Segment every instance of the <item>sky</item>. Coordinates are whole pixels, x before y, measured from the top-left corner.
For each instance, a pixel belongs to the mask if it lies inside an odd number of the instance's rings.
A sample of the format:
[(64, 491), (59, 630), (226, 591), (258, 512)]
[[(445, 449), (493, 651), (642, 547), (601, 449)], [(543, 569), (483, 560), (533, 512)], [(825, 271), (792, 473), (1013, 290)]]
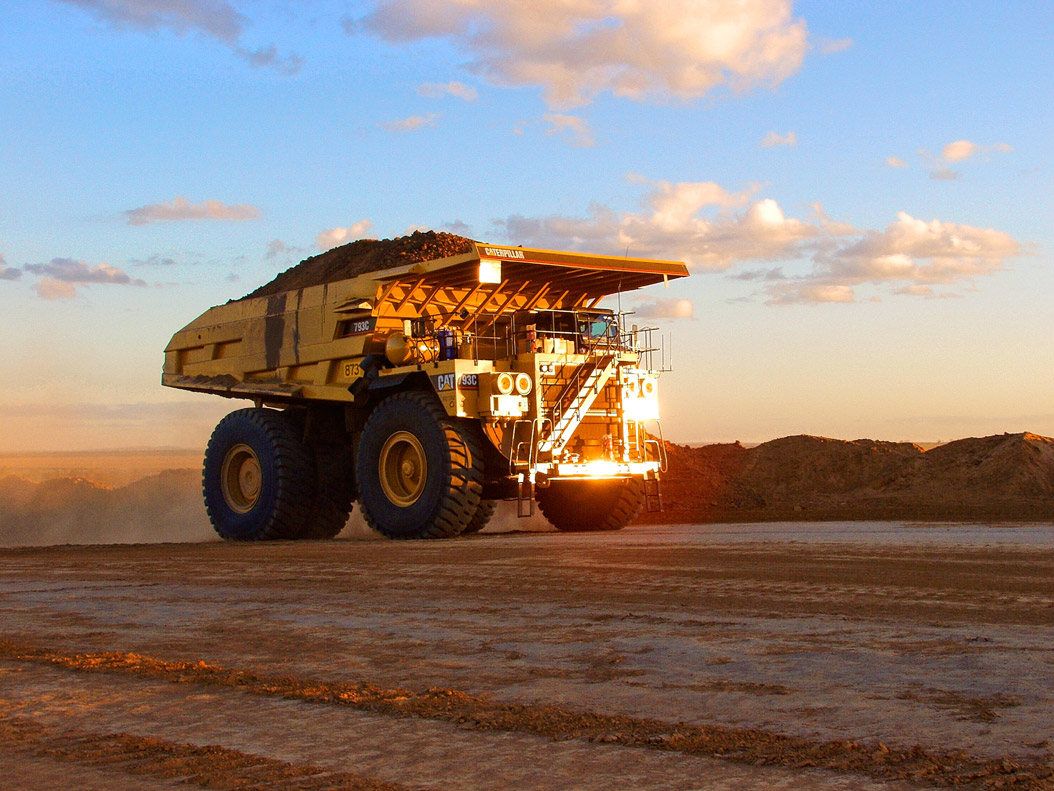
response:
[(790, 2), (786, 0), (299, 0), (13, 0), (0, 10), (0, 452), (203, 446), (219, 417), (244, 403), (160, 388), (162, 350), (173, 333), (212, 306), (240, 296), (306, 257), (357, 238), (391, 238), (422, 228), (450, 231), (488, 242), (686, 261), (693, 276), (621, 297), (636, 323), (659, 327), (673, 360), (660, 385), (664, 436), (676, 442), (759, 442), (792, 434), (929, 442), (1023, 430), (1054, 437), (1054, 3), (1037, 2)]

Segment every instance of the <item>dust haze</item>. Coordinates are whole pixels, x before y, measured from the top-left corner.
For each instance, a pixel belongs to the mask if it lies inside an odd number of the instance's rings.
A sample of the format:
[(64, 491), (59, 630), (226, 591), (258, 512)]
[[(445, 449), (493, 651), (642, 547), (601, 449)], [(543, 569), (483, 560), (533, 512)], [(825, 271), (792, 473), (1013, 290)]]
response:
[[(913, 444), (861, 440), (847, 441), (804, 436), (782, 438), (749, 449), (737, 444), (693, 448), (667, 443), (669, 467), (663, 479), (663, 513), (642, 513), (637, 522), (695, 524), (720, 522), (909, 519), (924, 521), (1054, 521), (1054, 440), (1025, 432), (959, 440), (928, 450)], [(201, 451), (178, 450), (0, 456), (0, 546), (217, 541), (201, 499)], [(486, 533), (552, 531), (538, 511), (528, 518), (518, 518), (516, 502), (501, 503)], [(339, 538), (343, 540), (380, 540), (355, 510)]]
[[(174, 450), (55, 454), (51, 453), (0, 456), (0, 546), (39, 546), (69, 544), (183, 543), (220, 540), (209, 523), (201, 492), (201, 451)], [(491, 532), (553, 530), (539, 513), (528, 519), (517, 519), (515, 503), (502, 503), (486, 531)], [(343, 540), (384, 540), (368, 527), (355, 509), (339, 538)]]

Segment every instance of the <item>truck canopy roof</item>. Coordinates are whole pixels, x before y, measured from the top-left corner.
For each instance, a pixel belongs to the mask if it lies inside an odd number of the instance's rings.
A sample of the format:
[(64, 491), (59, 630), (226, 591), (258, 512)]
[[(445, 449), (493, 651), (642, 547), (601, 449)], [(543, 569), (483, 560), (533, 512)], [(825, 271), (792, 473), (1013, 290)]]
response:
[(309, 258), (242, 298), (249, 299), (367, 275), (389, 290), (400, 292), (412, 284), (411, 293), (433, 290), (482, 286), (482, 290), (496, 295), (511, 290), (528, 295), (544, 288), (548, 304), (585, 304), (598, 302), (603, 296), (636, 289), (688, 274), (686, 266), (679, 262), (562, 252), (484, 243), (447, 233), (416, 232), (409, 236), (388, 240), (360, 240)]

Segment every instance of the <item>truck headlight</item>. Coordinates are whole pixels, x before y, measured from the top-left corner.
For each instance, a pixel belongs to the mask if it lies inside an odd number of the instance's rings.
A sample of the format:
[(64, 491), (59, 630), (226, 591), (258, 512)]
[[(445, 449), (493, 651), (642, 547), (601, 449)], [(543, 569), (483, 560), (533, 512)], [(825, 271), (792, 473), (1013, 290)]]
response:
[(533, 379), (527, 374), (522, 372), (515, 375), (515, 389), (518, 394), (524, 396), (530, 393), (533, 387)]
[(512, 394), (516, 384), (514, 375), (508, 372), (501, 372), (496, 377), (494, 381), (495, 390), (502, 395), (507, 395)]

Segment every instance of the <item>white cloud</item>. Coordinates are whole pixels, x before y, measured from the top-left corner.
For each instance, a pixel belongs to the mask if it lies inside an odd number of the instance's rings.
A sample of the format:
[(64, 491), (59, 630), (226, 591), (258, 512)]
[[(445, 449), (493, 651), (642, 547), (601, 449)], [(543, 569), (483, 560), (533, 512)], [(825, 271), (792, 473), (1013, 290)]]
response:
[(693, 303), (687, 299), (665, 298), (641, 299), (633, 305), (633, 311), (637, 317), (653, 319), (689, 319), (694, 317), (694, 310)]
[(348, 242), (364, 238), (372, 226), (372, 222), (366, 218), (346, 227), (338, 227), (325, 230), (316, 236), (316, 245), (320, 250), (325, 251)]
[(825, 212), (820, 202), (815, 202), (809, 206), (822, 229), (828, 236), (853, 236), (860, 232), (851, 224), (846, 222), (833, 219)]
[(792, 130), (782, 136), (774, 131), (769, 131), (759, 145), (762, 147), (789, 146), (793, 147), (797, 145), (796, 133)]
[[(770, 199), (755, 202), (739, 215), (729, 210), (745, 206), (756, 188), (733, 193), (712, 182), (660, 182), (650, 183), (652, 190), (643, 198), (644, 211), (619, 213), (600, 205), (591, 206), (588, 218), (552, 216), (543, 218), (511, 217), (499, 222), (510, 240), (531, 246), (584, 248), (614, 254), (627, 254), (645, 257), (673, 257), (686, 261), (690, 266), (714, 270), (726, 269), (738, 261), (783, 259), (798, 241), (820, 234), (820, 228), (799, 220), (786, 218), (777, 203)], [(706, 211), (712, 214), (716, 208), (718, 216), (701, 216)]]
[(21, 270), (41, 277), (33, 286), (40, 297), (49, 300), (73, 298), (76, 293), (76, 284), (85, 284), (129, 285), (143, 288), (147, 285), (146, 281), (132, 277), (122, 270), (105, 263), (91, 267), (85, 261), (68, 258), (54, 258), (50, 262), (39, 264), (25, 264)]
[(118, 30), (130, 30), (145, 33), (155, 33), (166, 30), (179, 35), (196, 32), (217, 40), (229, 46), (234, 53), (256, 67), (274, 67), (286, 73), (293, 73), (301, 67), (302, 59), (296, 55), (280, 58), (274, 45), (254, 50), (247, 49), (237, 44), (250, 21), (227, 0), (57, 0), (82, 8), (104, 24)]
[(468, 101), (473, 101), (479, 98), (478, 90), (474, 87), (458, 81), (452, 81), (444, 84), (426, 83), (418, 86), (417, 93), (427, 98), (441, 98), (448, 95)]
[(982, 145), (965, 139), (952, 142), (944, 146), (942, 153), (943, 159), (949, 162), (962, 162), (983, 154), (1000, 153), (1007, 153), (1012, 150), (1012, 146), (1002, 143), (990, 145)]
[(560, 114), (546, 114), (543, 119), (552, 126), (546, 134), (550, 136), (559, 135), (566, 138), (576, 147), (592, 147), (595, 143), (595, 138), (585, 119), (577, 116)]
[(151, 204), (124, 212), (130, 225), (139, 226), (161, 221), (213, 220), (237, 221), (254, 219), (260, 216), (260, 211), (257, 207), (249, 205), (227, 205), (215, 200), (207, 200), (200, 204), (192, 204), (184, 197), (178, 196), (166, 203)]
[(380, 124), (381, 127), (390, 131), (401, 133), (413, 131), (425, 127), (435, 126), (437, 121), (442, 114), (432, 113), (418, 116), (411, 116), (404, 119), (385, 122)]
[(49, 263), (24, 265), (23, 269), (31, 273), (67, 283), (85, 283), (145, 286), (145, 281), (133, 278), (123, 271), (105, 263), (90, 267), (85, 261), (68, 258), (54, 258)]
[[(1002, 260), (1020, 255), (1020, 244), (1009, 235), (1000, 231), (933, 220), (927, 221), (919, 220), (902, 211), (898, 213), (896, 222), (890, 224), (882, 233), (870, 231), (859, 241), (838, 251), (835, 256), (843, 262), (869, 265), (893, 266), (901, 272), (911, 272), (914, 278), (935, 282), (948, 282), (962, 276), (989, 274), (999, 268)], [(919, 266), (916, 262), (921, 259), (931, 261), (927, 266)]]
[(933, 220), (924, 222), (904, 212), (898, 212), (897, 220), (882, 231), (866, 231), (855, 241), (818, 252), (813, 256), (813, 269), (808, 275), (768, 284), (764, 289), (771, 304), (792, 304), (805, 302), (854, 301), (854, 288), (865, 284), (895, 286), (893, 294), (928, 297), (957, 296), (951, 291), (936, 292), (932, 286), (969, 285), (974, 278), (992, 275), (1001, 270), (1005, 260), (1021, 254), (1021, 246), (1013, 237), (1001, 231)]
[(541, 86), (551, 107), (576, 107), (605, 92), (638, 101), (695, 100), (724, 85), (737, 93), (761, 85), (777, 85), (798, 70), (809, 46), (805, 22), (793, 17), (790, 0), (665, 0), (659, 4), (633, 0), (567, 0), (531, 3), (513, 0), (376, 0), (373, 10), (361, 20), (344, 25), (349, 32), (367, 31), (395, 43), (446, 37), (467, 55), (469, 70), (501, 86)]
[(801, 282), (792, 282), (770, 289), (771, 296), (767, 304), (774, 305), (789, 305), (835, 303), (851, 303), (855, 301), (855, 296), (851, 287), (843, 284), (832, 284)]
[(59, 0), (86, 9), (101, 21), (115, 28), (151, 32), (167, 29), (181, 35), (194, 30), (218, 39), (229, 42), (238, 40), (248, 20), (229, 3), (221, 0), (107, 0)]
[(40, 297), (45, 300), (53, 300), (74, 298), (76, 292), (73, 284), (67, 282), (45, 277), (36, 283), (34, 287)]
[(900, 169), (906, 168), (907, 164), (902, 158), (895, 156), (889, 156), (886, 160), (886, 164), (890, 167)]
[(948, 166), (954, 163), (962, 163), (980, 157), (986, 157), (998, 153), (1006, 153), (1013, 150), (1011, 146), (1004, 143), (985, 145), (962, 139), (947, 144), (943, 147), (940, 157), (935, 157), (926, 150), (922, 148), (919, 153), (923, 161), (930, 169), (930, 178), (937, 180), (956, 180), (961, 178), (961, 173)]
[(948, 144), (943, 148), (942, 153), (943, 158), (950, 162), (957, 162), (967, 160), (980, 150), (980, 146), (968, 140), (960, 140)]
[(861, 229), (829, 217), (818, 203), (812, 205), (813, 219), (790, 218), (773, 198), (752, 199), (756, 188), (734, 193), (712, 182), (649, 182), (635, 175), (631, 180), (649, 187), (639, 212), (619, 212), (600, 204), (593, 204), (585, 216), (509, 217), (496, 223), (510, 243), (555, 249), (584, 249), (611, 254), (683, 260), (692, 268), (724, 271), (745, 263), (764, 261), (803, 262), (809, 267), (804, 274), (787, 275), (782, 268), (753, 269), (730, 276), (758, 284), (760, 295), (773, 305), (857, 301), (856, 288), (865, 285), (914, 296), (948, 296), (955, 287), (970, 287), (974, 278), (992, 275), (1002, 269), (1005, 261), (1021, 254), (1021, 246), (1009, 233), (936, 220), (921, 221), (903, 212), (882, 231)]

